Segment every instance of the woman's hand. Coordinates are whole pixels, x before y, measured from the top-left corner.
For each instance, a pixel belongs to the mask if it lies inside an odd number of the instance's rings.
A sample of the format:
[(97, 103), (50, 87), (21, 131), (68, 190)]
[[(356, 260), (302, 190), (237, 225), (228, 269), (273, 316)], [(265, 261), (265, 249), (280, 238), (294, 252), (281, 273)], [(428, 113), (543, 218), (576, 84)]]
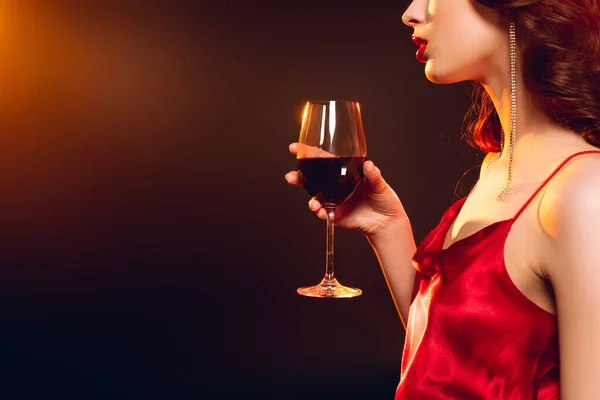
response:
[[(365, 161), (363, 168), (365, 178), (353, 194), (347, 201), (336, 207), (335, 218), (335, 225), (364, 233), (371, 241), (375, 240), (392, 226), (399, 222), (405, 223), (408, 219), (401, 202), (396, 194), (384, 180), (380, 171), (372, 161)], [(313, 197), (309, 202), (309, 208), (321, 219), (327, 220), (327, 212), (319, 201)], [(298, 171), (290, 171), (285, 175), (286, 181), (290, 184), (301, 186), (302, 182)], [(289, 147), (290, 154), (297, 155), (299, 148), (299, 143), (292, 143)], [(311, 149), (305, 146), (302, 149), (303, 156), (309, 155)], [(322, 150), (313, 148), (315, 158), (321, 155)]]

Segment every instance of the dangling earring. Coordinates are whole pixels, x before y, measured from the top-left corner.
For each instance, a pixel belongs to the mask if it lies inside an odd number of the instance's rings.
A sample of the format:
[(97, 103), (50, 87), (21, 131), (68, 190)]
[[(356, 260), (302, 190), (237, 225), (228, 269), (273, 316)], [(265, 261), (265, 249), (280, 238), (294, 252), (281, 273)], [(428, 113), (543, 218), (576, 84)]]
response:
[[(517, 52), (516, 45), (516, 29), (515, 22), (511, 20), (509, 28), (510, 71), (511, 93), (511, 111), (510, 115), (511, 123), (511, 131), (509, 141), (509, 163), (508, 180), (507, 184), (501, 193), (497, 197), (497, 201), (506, 201), (510, 195), (512, 184), (514, 164), (514, 150), (516, 139), (516, 66), (517, 68), (516, 61)], [(504, 153), (504, 146), (505, 142), (504, 137), (504, 133), (502, 131), (500, 141), (500, 152), (486, 163), (486, 169)], [(479, 181), (477, 181), (469, 193), (468, 198), (473, 193), (478, 185)]]
[[(512, 185), (514, 165), (514, 151), (516, 139), (516, 88), (517, 90), (516, 81), (516, 59), (517, 55), (516, 42), (516, 29), (515, 22), (511, 20), (509, 33), (510, 45), (510, 62), (511, 106), (510, 120), (511, 122), (511, 130), (509, 140), (509, 160), (508, 181), (506, 186), (502, 192), (498, 195), (497, 200), (505, 202), (509, 197)], [(504, 135), (501, 135), (501, 143), (502, 153), (504, 150)]]

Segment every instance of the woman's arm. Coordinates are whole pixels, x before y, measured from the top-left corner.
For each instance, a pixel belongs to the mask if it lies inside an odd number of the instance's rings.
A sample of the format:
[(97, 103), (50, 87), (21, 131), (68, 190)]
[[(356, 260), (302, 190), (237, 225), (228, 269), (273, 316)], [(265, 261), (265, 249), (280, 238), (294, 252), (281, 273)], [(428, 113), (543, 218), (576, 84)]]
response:
[[(395, 303), (404, 327), (406, 328), (411, 297), (413, 289), (416, 270), (412, 263), (412, 258), (416, 250), (414, 239), (410, 240), (401, 240), (404, 238), (413, 238), (412, 228), (409, 219), (398, 220), (396, 224), (388, 229), (377, 238), (369, 237), (369, 240), (377, 256)], [(483, 168), (499, 153), (487, 153), (482, 162), (479, 177), (482, 180), (486, 178), (487, 168)]]
[(541, 204), (541, 218), (544, 229), (551, 238), (552, 250), (545, 261), (546, 271), (555, 292), (559, 332), (561, 400), (600, 400), (600, 159), (595, 157), (575, 164), (553, 185), (557, 190), (549, 189)]
[(412, 258), (416, 250), (416, 246), (414, 240), (405, 240), (413, 237), (411, 225), (408, 218), (397, 221), (376, 237), (367, 237), (377, 256), (384, 275), (400, 317), (405, 328), (408, 320), (408, 313), (410, 305), (410, 299), (413, 288), (416, 270), (412, 264)]

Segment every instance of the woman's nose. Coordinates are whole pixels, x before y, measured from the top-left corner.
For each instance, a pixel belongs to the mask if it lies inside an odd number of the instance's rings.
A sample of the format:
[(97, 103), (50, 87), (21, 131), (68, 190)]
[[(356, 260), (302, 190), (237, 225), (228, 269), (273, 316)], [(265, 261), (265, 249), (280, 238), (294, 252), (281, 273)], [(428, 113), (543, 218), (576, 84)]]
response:
[(425, 14), (424, 7), (418, 5), (423, 2), (416, 0), (411, 2), (411, 3), (402, 16), (402, 20), (404, 24), (410, 27), (414, 27), (415, 26), (423, 23), (425, 19)]

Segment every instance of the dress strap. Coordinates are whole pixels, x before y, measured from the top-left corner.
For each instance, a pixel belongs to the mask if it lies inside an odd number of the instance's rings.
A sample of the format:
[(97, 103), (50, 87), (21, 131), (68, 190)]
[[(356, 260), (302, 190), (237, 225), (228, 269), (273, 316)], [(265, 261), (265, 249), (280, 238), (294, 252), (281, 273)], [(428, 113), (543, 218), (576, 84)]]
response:
[(572, 159), (577, 156), (586, 154), (595, 153), (600, 153), (600, 150), (587, 150), (589, 151), (584, 151), (573, 154), (566, 158), (550, 175), (537, 189), (519, 210), (514, 217), (515, 221), (525, 209), (537, 195), (548, 183), (562, 168), (566, 164)]

